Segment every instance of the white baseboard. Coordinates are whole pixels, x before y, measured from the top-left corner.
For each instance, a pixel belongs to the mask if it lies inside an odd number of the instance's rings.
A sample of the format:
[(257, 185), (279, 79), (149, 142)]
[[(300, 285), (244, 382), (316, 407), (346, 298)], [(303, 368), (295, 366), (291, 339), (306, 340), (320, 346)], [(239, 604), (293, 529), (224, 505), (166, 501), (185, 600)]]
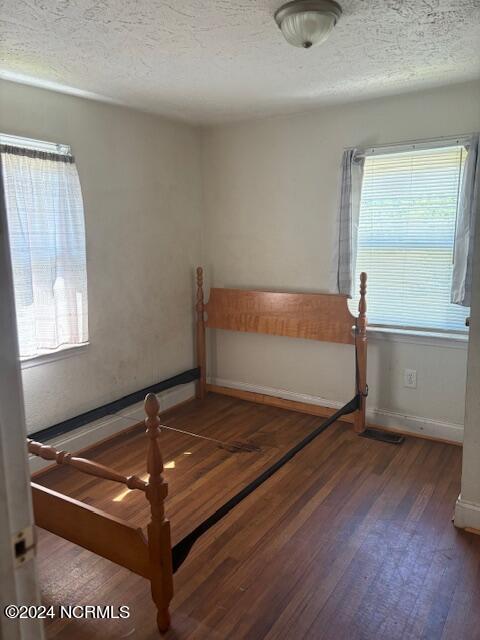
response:
[[(367, 406), (367, 420), (370, 424), (374, 424), (392, 429), (452, 442), (463, 443), (463, 425), (424, 417), (410, 415), (379, 408), (372, 408)], [(317, 396), (264, 386), (235, 381), (216, 377), (212, 377), (207, 382), (220, 386), (272, 396), (284, 399), (336, 409), (341, 408), (344, 403), (330, 400)]]
[(399, 413), (383, 409), (375, 409), (367, 410), (367, 421), (393, 430), (403, 431), (417, 435), (459, 444), (463, 443), (464, 428), (462, 424), (452, 423), (435, 419)]
[[(48, 441), (48, 443), (58, 449), (64, 449), (70, 452), (75, 452), (95, 444), (106, 438), (122, 431), (139, 421), (144, 420), (143, 401), (118, 412), (122, 417), (113, 415), (105, 417)], [(158, 394), (161, 405), (161, 410), (164, 411), (195, 396), (195, 383), (189, 383)], [(32, 473), (53, 464), (52, 462), (43, 460), (35, 456), (29, 456), (29, 466)]]
[(480, 505), (466, 500), (463, 500), (461, 494), (457, 500), (455, 507), (454, 523), (456, 527), (464, 529), (467, 528), (475, 529), (480, 531)]

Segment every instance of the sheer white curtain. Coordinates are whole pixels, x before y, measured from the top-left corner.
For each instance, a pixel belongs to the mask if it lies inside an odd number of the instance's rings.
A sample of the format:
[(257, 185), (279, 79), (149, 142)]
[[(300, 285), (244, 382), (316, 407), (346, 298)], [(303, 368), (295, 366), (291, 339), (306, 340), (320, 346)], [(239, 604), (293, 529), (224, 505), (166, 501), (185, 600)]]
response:
[(22, 358), (33, 357), (63, 348), (88, 342), (88, 308), (84, 217), (82, 196), (78, 174), (72, 157), (4, 145), (0, 147), (14, 283), (20, 354)]

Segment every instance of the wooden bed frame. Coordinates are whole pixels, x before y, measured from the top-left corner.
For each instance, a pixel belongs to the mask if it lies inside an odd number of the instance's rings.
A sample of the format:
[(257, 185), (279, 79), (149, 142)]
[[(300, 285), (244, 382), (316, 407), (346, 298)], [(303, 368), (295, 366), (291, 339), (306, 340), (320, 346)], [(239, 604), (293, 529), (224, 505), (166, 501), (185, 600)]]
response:
[[(148, 394), (145, 400), (145, 423), (148, 440), (147, 462), (148, 482), (136, 476), (123, 476), (110, 468), (28, 439), (28, 452), (61, 465), (65, 464), (85, 473), (125, 485), (130, 489), (144, 492), (150, 504), (151, 517), (146, 532), (103, 511), (32, 482), (32, 490), (35, 520), (37, 525), (120, 565), (150, 581), (152, 597), (157, 609), (157, 624), (160, 632), (165, 632), (170, 626), (169, 604), (173, 595), (173, 576), (170, 525), (165, 516), (164, 502), (169, 489), (163, 478), (163, 462), (159, 442), (160, 432), (159, 403), (155, 394)], [(198, 365), (200, 372), (196, 395), (200, 399), (204, 399), (209, 387), (206, 383), (206, 357), (205, 338), (206, 328), (251, 332), (332, 342), (355, 345), (356, 385), (355, 394), (359, 399), (358, 409), (354, 412), (356, 432), (362, 432), (365, 428), (367, 339), (366, 334), (366, 274), (362, 273), (360, 279), (359, 317), (353, 316), (348, 309), (347, 296), (341, 295), (273, 292), (212, 288), (208, 303), (204, 303), (203, 271), (200, 266), (197, 271), (196, 325)]]
[(360, 296), (358, 317), (352, 315), (348, 307), (348, 296), (339, 294), (274, 292), (223, 288), (211, 288), (208, 304), (204, 302), (203, 279), (203, 268), (197, 267), (196, 324), (197, 364), (201, 372), (197, 386), (196, 398), (203, 399), (209, 390), (219, 391), (223, 389), (206, 383), (206, 328), (258, 333), (347, 344), (355, 346), (356, 378), (355, 394), (360, 396), (359, 408), (354, 415), (354, 427), (357, 434), (366, 430), (366, 398), (368, 393), (367, 378), (367, 336), (366, 293), (367, 273), (360, 273)]

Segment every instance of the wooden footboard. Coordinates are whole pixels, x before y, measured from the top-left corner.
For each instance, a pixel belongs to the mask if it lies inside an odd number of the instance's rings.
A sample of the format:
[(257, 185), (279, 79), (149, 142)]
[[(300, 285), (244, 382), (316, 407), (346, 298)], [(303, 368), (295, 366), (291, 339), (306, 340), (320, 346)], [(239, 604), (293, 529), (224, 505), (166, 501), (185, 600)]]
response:
[(148, 440), (147, 466), (148, 483), (136, 476), (125, 476), (111, 468), (31, 440), (27, 440), (29, 452), (46, 460), (51, 460), (60, 465), (67, 465), (95, 477), (123, 484), (129, 489), (143, 491), (150, 505), (151, 517), (146, 537), (141, 529), (132, 526), (122, 520), (103, 511), (35, 483), (31, 483), (33, 499), (35, 522), (38, 526), (89, 550), (150, 580), (152, 597), (157, 609), (157, 627), (164, 633), (170, 626), (169, 604), (173, 595), (172, 555), (169, 522), (165, 515), (164, 503), (168, 492), (168, 486), (163, 477), (163, 462), (159, 442), (160, 434), (159, 403), (155, 395), (150, 393), (145, 399), (145, 423)]
[(55, 534), (120, 565), (150, 580), (151, 574), (147, 541), (141, 529), (135, 528), (122, 520), (103, 511), (35, 483), (31, 483), (35, 521), (38, 526)]

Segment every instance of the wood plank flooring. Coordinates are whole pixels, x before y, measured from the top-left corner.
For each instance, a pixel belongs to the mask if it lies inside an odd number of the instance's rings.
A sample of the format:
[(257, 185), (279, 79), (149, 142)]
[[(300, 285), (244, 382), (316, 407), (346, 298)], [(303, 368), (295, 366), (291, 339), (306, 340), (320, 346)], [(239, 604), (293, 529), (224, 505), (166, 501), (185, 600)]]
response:
[[(263, 640), (350, 640), (405, 639), (480, 640), (480, 537), (456, 530), (450, 520), (459, 491), (461, 448), (409, 437), (400, 447), (356, 437), (348, 425), (337, 423), (328, 429), (197, 542), (188, 559), (175, 576), (175, 594), (172, 604), (172, 628), (165, 637), (169, 640), (234, 639)], [(212, 443), (167, 430), (161, 434), (170, 492), (167, 509), (175, 542), (319, 424), (319, 418), (212, 394), (203, 402), (195, 401), (169, 413), (164, 420), (165, 424), (223, 440), (249, 441), (261, 450), (231, 454)], [(39, 529), (39, 568), (43, 599), (46, 604), (95, 604), (128, 605), (132, 614), (128, 620), (55, 620), (47, 622), (47, 638), (68, 639), (158, 638), (148, 582), (111, 563)], [(117, 485), (92, 479), (70, 469), (55, 469), (36, 481), (143, 526), (148, 520), (148, 508), (143, 495), (123, 490)], [(135, 431), (91, 450), (88, 457), (127, 473), (145, 474), (145, 435)]]

